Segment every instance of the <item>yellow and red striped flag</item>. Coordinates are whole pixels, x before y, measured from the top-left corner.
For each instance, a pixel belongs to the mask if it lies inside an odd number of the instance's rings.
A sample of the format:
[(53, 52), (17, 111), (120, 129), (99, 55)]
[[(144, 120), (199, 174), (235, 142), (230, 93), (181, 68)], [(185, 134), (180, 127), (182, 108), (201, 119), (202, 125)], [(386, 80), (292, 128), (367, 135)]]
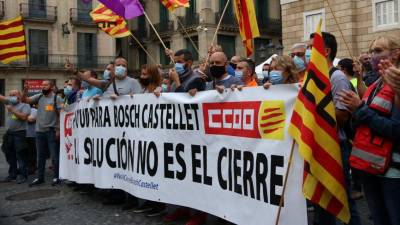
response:
[(350, 220), (350, 216), (343, 169), (341, 152), (338, 138), (337, 125), (335, 114), (335, 108), (332, 98), (331, 87), (328, 64), (325, 54), (324, 43), (321, 31), (321, 20), (314, 37), (313, 47), (311, 57), (303, 87), (299, 93), (289, 128), (289, 134), (295, 139), (299, 146), (299, 150), (306, 163), (304, 171), (303, 192), (306, 198), (323, 208), (347, 224)]
[(98, 26), (98, 27), (106, 33), (115, 38), (121, 38), (126, 37), (131, 35), (126, 22), (121, 16), (117, 15), (111, 10), (102, 4), (99, 4), (90, 14), (93, 20)]
[(246, 48), (246, 52), (247, 56), (252, 55), (254, 47), (253, 44), (253, 39), (260, 36), (255, 10), (254, 4), (253, 0), (234, 0), (234, 9), (235, 13), (239, 26), (241, 36), (244, 44)]
[(5, 64), (18, 60), (26, 58), (27, 54), (26, 48), (25, 35), (24, 26), (22, 16), (15, 17), (16, 18), (6, 21), (0, 23), (0, 61)]
[(173, 11), (177, 8), (184, 7), (190, 7), (189, 0), (161, 0), (161, 3), (169, 10)]

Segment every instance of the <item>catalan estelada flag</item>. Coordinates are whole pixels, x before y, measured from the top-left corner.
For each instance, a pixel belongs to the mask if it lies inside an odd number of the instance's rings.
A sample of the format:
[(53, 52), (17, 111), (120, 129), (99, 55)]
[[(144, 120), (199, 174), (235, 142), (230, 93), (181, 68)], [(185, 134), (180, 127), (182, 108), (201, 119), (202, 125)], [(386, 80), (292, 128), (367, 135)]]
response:
[(306, 198), (323, 208), (347, 224), (350, 219), (350, 215), (346, 191), (340, 146), (338, 138), (337, 123), (335, 115), (335, 107), (332, 100), (331, 87), (328, 65), (325, 54), (324, 43), (321, 31), (321, 20), (314, 37), (313, 46), (310, 63), (308, 66), (306, 77), (302, 88), (296, 101), (294, 110), (289, 128), (289, 134), (295, 139), (299, 146), (299, 150), (306, 163), (305, 164), (303, 186), (303, 192)]
[(254, 47), (253, 44), (253, 39), (260, 36), (256, 15), (256, 13), (253, 0), (234, 0), (234, 9), (235, 13), (239, 26), (241, 36), (244, 44), (246, 48), (246, 52), (247, 56), (252, 55)]
[(111, 10), (102, 4), (99, 4), (90, 14), (93, 20), (98, 26), (98, 27), (106, 33), (115, 38), (120, 38), (125, 37), (131, 35), (126, 22), (121, 16), (117, 15)]
[(169, 10), (173, 11), (177, 8), (184, 7), (190, 7), (189, 0), (161, 0), (161, 3)]
[(21, 15), (15, 18), (7, 21), (0, 22), (0, 60), (3, 64), (7, 64), (14, 61), (26, 58), (27, 54), (26, 47), (25, 34), (23, 20)]

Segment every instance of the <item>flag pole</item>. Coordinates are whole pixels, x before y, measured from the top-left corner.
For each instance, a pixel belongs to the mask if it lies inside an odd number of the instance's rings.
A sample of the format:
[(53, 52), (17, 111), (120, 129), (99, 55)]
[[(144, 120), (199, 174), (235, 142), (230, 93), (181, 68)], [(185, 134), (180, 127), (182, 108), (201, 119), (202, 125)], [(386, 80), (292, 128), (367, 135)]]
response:
[(156, 64), (158, 63), (156, 61), (152, 56), (145, 48), (137, 38), (131, 33), (130, 34), (130, 35), (137, 43), (142, 49), (155, 65)]
[(285, 178), (284, 182), (283, 189), (279, 204), (279, 207), (275, 223), (275, 225), (278, 225), (280, 220), (281, 210), (283, 206), (284, 201), (284, 197), (287, 185), (287, 182), (290, 170), (292, 163), (293, 156), (295, 144), (295, 140), (293, 140), (291, 149), (290, 156), (287, 169), (286, 170)]
[(190, 36), (187, 31), (185, 27), (182, 23), (178, 16), (174, 13), (176, 12), (172, 12), (173, 17), (174, 16), (178, 23), (181, 27), (185, 33), (186, 35), (189, 39), (194, 48), (197, 52), (199, 55), (199, 50)]
[(353, 58), (354, 58), (354, 57), (350, 50), (349, 46), (344, 37), (343, 31), (342, 30), (335, 15), (331, 6), (329, 0), (325, 0), (323, 1), (327, 1), (326, 2), (331, 13), (332, 14), (337, 27), (338, 27), (341, 37), (343, 40), (350, 57)]
[[(219, 21), (215, 32), (211, 43), (211, 46), (213, 46), (219, 30), (222, 23), (222, 21), (226, 12), (228, 7), (231, 0), (227, 0), (226, 4), (223, 11)], [(210, 53), (208, 53), (207, 56), (206, 60), (206, 64), (207, 64), (210, 57)]]
[[(168, 49), (162, 39), (157, 31), (154, 26), (152, 22), (145, 11), (143, 11), (143, 13), (147, 20), (157, 36), (164, 48), (166, 50)], [(169, 55), (171, 59), (171, 60), (175, 65), (175, 61), (172, 56), (172, 55)]]

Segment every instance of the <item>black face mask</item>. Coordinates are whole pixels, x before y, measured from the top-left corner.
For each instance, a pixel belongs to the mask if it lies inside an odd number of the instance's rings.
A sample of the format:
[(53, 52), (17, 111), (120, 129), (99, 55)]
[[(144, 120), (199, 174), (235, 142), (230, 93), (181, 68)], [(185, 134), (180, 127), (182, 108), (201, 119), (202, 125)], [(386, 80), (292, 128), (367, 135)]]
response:
[(223, 76), (226, 72), (226, 70), (225, 66), (211, 66), (210, 69), (211, 76), (213, 76), (215, 78), (219, 78)]
[(140, 78), (139, 80), (142, 85), (146, 87), (150, 84), (150, 80), (148, 79), (144, 79)]
[(45, 95), (47, 95), (52, 91), (50, 89), (46, 90), (47, 89), (42, 89), (42, 93)]
[(234, 69), (236, 70), (237, 66), (237, 64), (231, 63), (230, 62), (230, 66)]

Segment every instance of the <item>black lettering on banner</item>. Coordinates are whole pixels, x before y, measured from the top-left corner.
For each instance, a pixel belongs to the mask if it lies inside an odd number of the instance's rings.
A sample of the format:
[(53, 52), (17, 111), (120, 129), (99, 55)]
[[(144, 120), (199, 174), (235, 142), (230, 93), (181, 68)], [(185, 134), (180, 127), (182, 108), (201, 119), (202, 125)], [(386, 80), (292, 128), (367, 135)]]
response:
[(128, 162), (128, 155), (127, 142), (125, 138), (124, 139), (125, 133), (124, 131), (123, 136), (123, 137), (119, 142), (118, 146), (119, 146), (118, 150), (120, 157), (121, 163), (118, 164), (121, 164), (121, 166), (119, 166), (120, 169), (122, 165), (122, 167), (122, 169), (126, 170)]
[(172, 115), (170, 111), (171, 109), (171, 104), (167, 104), (166, 115), (166, 120), (165, 118), (166, 125), (166, 129), (171, 129), (172, 127), (170, 119), (171, 121), (172, 119)]
[(178, 163), (181, 167), (182, 168), (181, 171), (177, 171), (176, 176), (178, 180), (184, 180), (186, 176), (186, 164), (183, 158), (180, 153), (184, 153), (184, 145), (182, 143), (178, 143), (176, 147), (176, 152), (175, 150), (176, 156), (176, 158)]
[[(103, 155), (104, 149), (103, 151), (104, 144), (103, 139), (97, 139), (96, 152), (96, 156), (98, 167), (101, 168), (103, 163), (104, 156)], [(101, 147), (100, 145), (101, 143)]]
[(218, 179), (220, 187), (224, 190), (228, 189), (227, 188), (227, 180), (224, 179), (222, 173), (222, 162), (224, 158), (227, 158), (227, 150), (225, 147), (221, 149), (218, 156), (217, 170), (218, 174)]
[(159, 104), (156, 104), (154, 111), (154, 117), (153, 128), (156, 129), (158, 128), (158, 121), (159, 117), (158, 119), (158, 114), (157, 112), (159, 108)]
[(233, 164), (234, 180), (234, 192), (239, 193), (237, 194), (242, 194), (242, 187), (238, 182), (238, 181), (241, 176), (241, 169), (238, 165), (238, 160), (241, 160), (241, 151), (239, 150), (234, 150)]
[(191, 123), (192, 115), (191, 116), (190, 112), (188, 112), (190, 109), (190, 105), (186, 104), (184, 104), (184, 108), (186, 117), (187, 130), (193, 130), (193, 124)]
[(261, 200), (261, 191), (264, 197), (264, 202), (268, 203), (268, 196), (266, 180), (268, 173), (268, 161), (267, 157), (263, 154), (259, 153), (256, 158), (256, 182), (257, 200)]
[(131, 140), (133, 141), (131, 142), (128, 141), (128, 169), (132, 171), (134, 171), (134, 161), (135, 151), (134, 153), (135, 140)]
[(148, 115), (149, 113), (148, 122), (148, 128), (153, 128), (153, 105), (150, 105), (149, 107), (149, 111)]
[(117, 127), (118, 127), (118, 107), (116, 106), (114, 106), (114, 126)]
[(229, 149), (228, 154), (228, 177), (229, 191), (232, 191), (232, 186), (233, 188), (232, 182), (233, 184), (232, 179), (232, 168), (231, 170), (232, 166), (232, 149)]
[(108, 106), (105, 107), (104, 122), (104, 127), (111, 127), (111, 121), (109, 111)]
[[(336, 126), (336, 119), (332, 117), (329, 113), (327, 113), (325, 109), (327, 105), (331, 102), (332, 102), (332, 94), (330, 90), (328, 94), (318, 103), (317, 103), (315, 98), (313, 94), (305, 88), (302, 88), (302, 92), (305, 97), (311, 102), (315, 104), (317, 104), (317, 113), (332, 127)], [(308, 87), (310, 81), (312, 80), (315, 84), (321, 91), (322, 93), (327, 87), (327, 85), (317, 77), (313, 70), (309, 70), (307, 78), (304, 84), (304, 87)]]
[(199, 123), (197, 110), (198, 112), (199, 108), (198, 104), (191, 104), (191, 109), (194, 111), (195, 117), (194, 116), (196, 123), (196, 130), (199, 130)]
[(148, 142), (139, 140), (138, 147), (138, 156), (137, 161), (138, 159), (137, 166), (137, 171), (138, 175), (140, 173), (139, 169), (141, 168), (141, 174), (145, 175), (145, 171), (146, 167), (145, 168), (146, 162), (146, 155), (147, 143)]
[(250, 190), (250, 197), (255, 199), (253, 182), (252, 176), (254, 168), (254, 158), (252, 152), (246, 151), (244, 151), (243, 154), (243, 184), (244, 194), (245, 196), (249, 196), (248, 194), (248, 190)]
[(129, 114), (129, 105), (125, 105), (125, 112), (124, 110), (125, 114), (125, 118), (126, 120), (124, 124), (125, 127), (129, 127), (130, 122), (131, 118)]
[(284, 163), (284, 157), (282, 156), (272, 155), (271, 158), (271, 172), (270, 191), (270, 204), (272, 204), (278, 206), (279, 206), (281, 195), (277, 195), (276, 192), (276, 186), (283, 186), (283, 176), (281, 175), (277, 175), (276, 172), (276, 168), (278, 167), (282, 167), (283, 169)]
[(169, 152), (173, 151), (173, 144), (171, 143), (164, 143), (164, 177), (167, 178), (174, 179), (174, 172), (170, 170), (169, 169), (169, 165), (172, 165), (173, 163), (173, 156), (172, 158), (169, 154)]
[[(156, 173), (158, 168), (158, 154), (157, 149), (155, 143), (151, 141), (148, 146), (147, 151), (147, 169), (148, 173), (151, 177), (155, 176)], [(151, 168), (151, 163), (150, 159), (152, 154), (153, 158), (153, 165)]]
[(207, 173), (208, 169), (207, 171), (207, 146), (203, 146), (203, 172), (204, 180), (204, 184), (211, 186), (212, 186), (212, 177), (208, 176)]
[(164, 120), (165, 122), (164, 117), (164, 111), (166, 108), (166, 104), (160, 104), (161, 117), (160, 120), (161, 125), (161, 129), (164, 129)]
[(91, 142), (90, 138), (85, 138), (84, 145), (84, 150), (87, 155), (88, 156), (84, 158), (84, 164), (87, 165), (91, 163)]
[(110, 168), (116, 168), (116, 162), (111, 159), (110, 150), (110, 149), (113, 144), (114, 146), (116, 141), (115, 138), (111, 138), (107, 141), (106, 148), (106, 158), (107, 164), (108, 164)]
[(94, 123), (97, 117), (96, 116), (96, 112), (94, 108), (90, 108), (89, 111), (90, 109), (90, 114), (92, 119), (91, 121), (91, 125), (93, 128), (94, 124)]
[(198, 174), (196, 170), (201, 167), (201, 160), (196, 157), (200, 152), (201, 154), (201, 149), (200, 145), (193, 145), (191, 146), (192, 152), (192, 172), (193, 182), (200, 183), (201, 183), (202, 178), (201, 175)]
[(147, 128), (148, 127), (146, 122), (145, 121), (145, 115), (144, 117), (146, 110), (147, 112), (148, 105), (146, 104), (144, 104), (142, 112), (142, 124), (143, 128)]
[(179, 126), (179, 125), (176, 120), (176, 114), (177, 116), (176, 111), (176, 105), (174, 104), (172, 104), (172, 122), (173, 128), (174, 130), (178, 130)]

